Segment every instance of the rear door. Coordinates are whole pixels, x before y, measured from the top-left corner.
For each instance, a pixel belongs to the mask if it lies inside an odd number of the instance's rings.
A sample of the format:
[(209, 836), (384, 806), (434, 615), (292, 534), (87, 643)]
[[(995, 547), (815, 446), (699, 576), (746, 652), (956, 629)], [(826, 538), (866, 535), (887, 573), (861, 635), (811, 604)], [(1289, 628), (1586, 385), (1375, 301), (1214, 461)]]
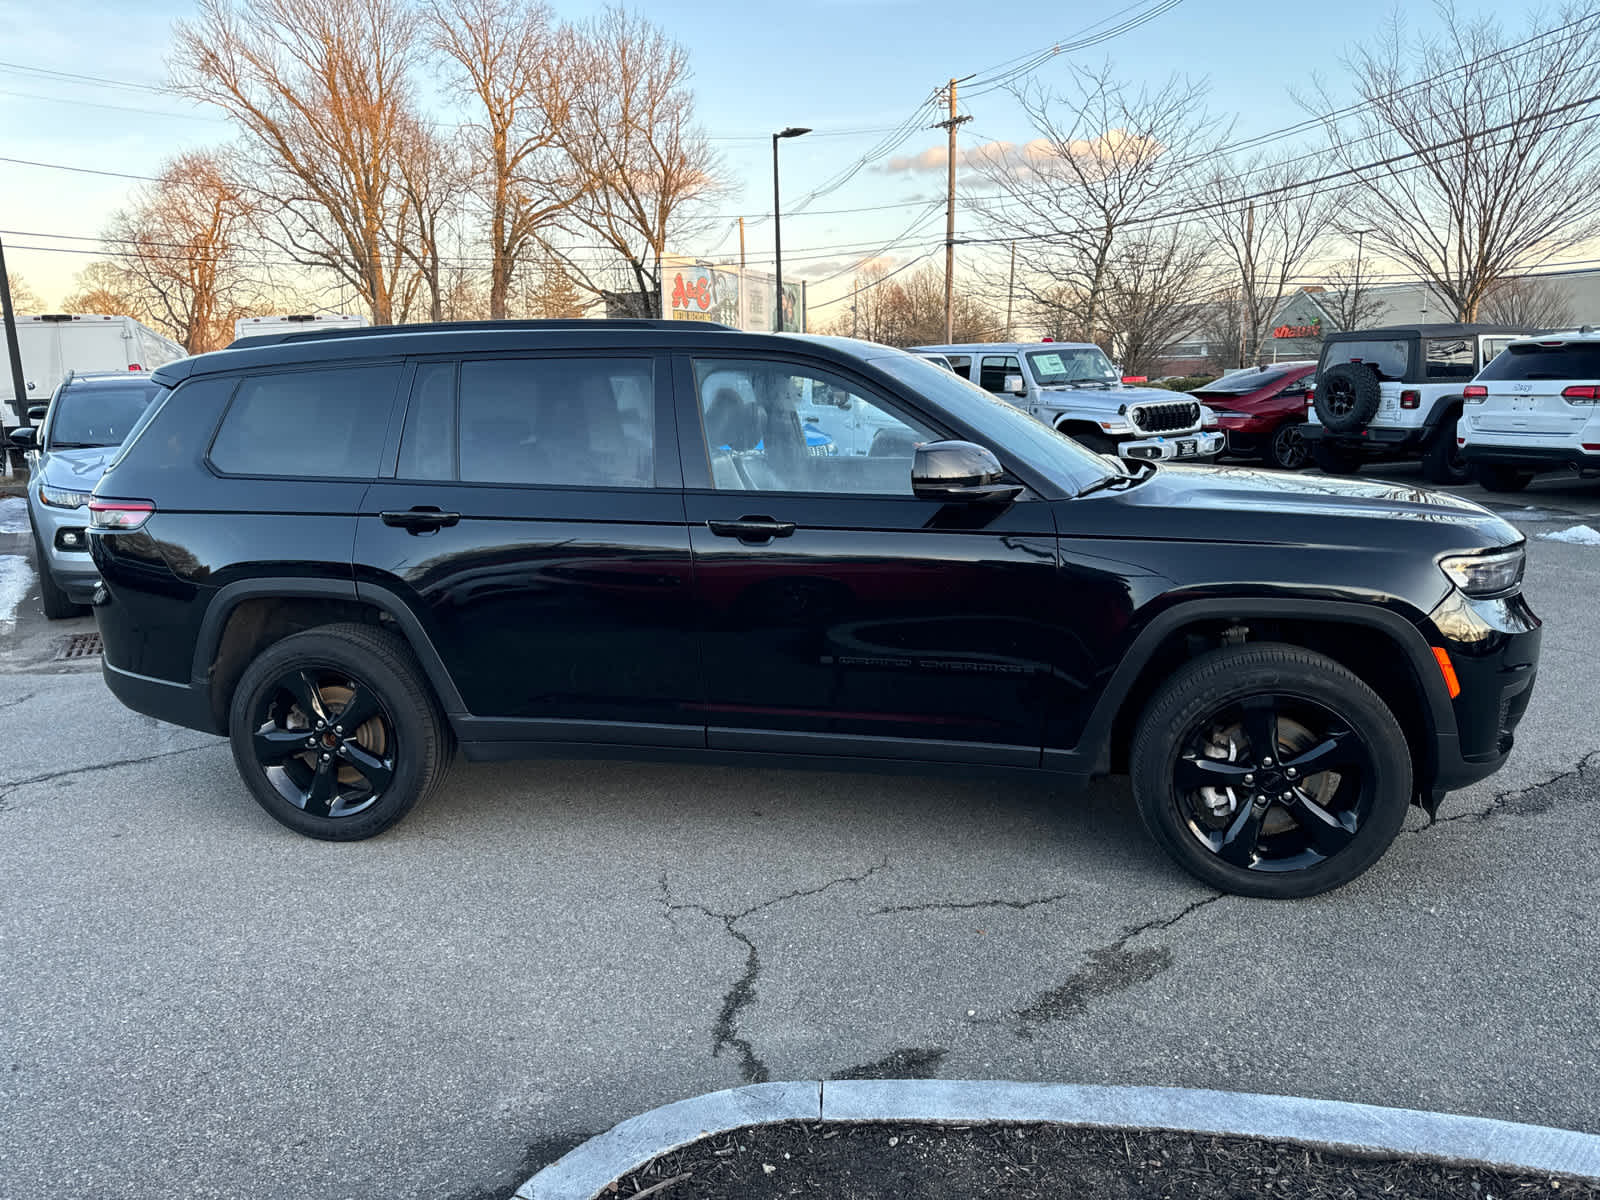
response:
[(409, 607), (438, 651), (470, 715), (462, 732), (491, 741), (623, 742), (675, 746), (703, 746), (690, 558), (665, 365), (649, 350), (418, 360), (392, 477), (376, 483), (364, 500), (356, 538), (358, 587), (388, 589)]

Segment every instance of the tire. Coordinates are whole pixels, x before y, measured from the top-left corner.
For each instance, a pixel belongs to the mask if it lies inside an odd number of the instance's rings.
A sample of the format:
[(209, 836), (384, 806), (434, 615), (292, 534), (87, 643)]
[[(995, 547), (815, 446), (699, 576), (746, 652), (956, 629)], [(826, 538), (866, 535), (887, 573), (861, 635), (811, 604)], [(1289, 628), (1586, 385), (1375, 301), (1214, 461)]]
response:
[(1367, 425), (1376, 413), (1381, 402), (1381, 386), (1376, 373), (1372, 368), (1356, 363), (1340, 363), (1323, 372), (1316, 387), (1314, 407), (1324, 428), (1340, 433), (1354, 432)]
[(1318, 468), (1328, 475), (1351, 475), (1358, 472), (1364, 461), (1363, 455), (1343, 450), (1318, 442), (1312, 447), (1312, 458)]
[(1262, 457), (1267, 464), (1279, 469), (1292, 471), (1302, 469), (1310, 460), (1310, 447), (1304, 437), (1301, 421), (1285, 421), (1276, 428), (1262, 451)]
[(1503, 464), (1479, 464), (1475, 470), (1477, 481), (1485, 490), (1500, 493), (1510, 493), (1523, 491), (1535, 477), (1535, 472)]
[[(347, 841), (371, 837), (390, 827), (436, 788), (446, 773), (452, 746), (450, 732), (414, 655), (398, 636), (365, 624), (336, 624), (291, 635), (269, 646), (245, 670), (230, 702), (229, 731), (235, 764), (252, 795), (272, 817), (300, 834), (321, 840)], [(338, 718), (356, 705), (366, 714), (357, 729), (346, 732)], [(320, 715), (329, 728), (314, 726)]]
[(1074, 440), (1093, 453), (1117, 457), (1117, 443), (1112, 439), (1102, 434), (1086, 431), (1079, 431), (1062, 428), (1057, 431)]
[(1462, 484), (1470, 481), (1472, 472), (1457, 441), (1457, 417), (1451, 416), (1440, 424), (1432, 441), (1425, 450), (1422, 457), (1422, 474), (1427, 481), (1436, 484)]
[(43, 545), (36, 528), (31, 528), (31, 520), (30, 526), (33, 536), (37, 573), (39, 578), (42, 608), (47, 620), (60, 620), (85, 615), (90, 611), (88, 607), (71, 601), (66, 591), (56, 583), (51, 573)]
[[(1403, 825), (1412, 795), (1412, 765), (1404, 731), (1378, 695), (1352, 672), (1325, 656), (1291, 645), (1265, 643), (1210, 652), (1184, 665), (1155, 693), (1138, 722), (1130, 757), (1133, 792), (1146, 828), (1181, 866), (1211, 886), (1239, 895), (1285, 899), (1311, 896), (1336, 888), (1359, 876), (1381, 857)], [(1253, 743), (1272, 745), (1264, 754)]]

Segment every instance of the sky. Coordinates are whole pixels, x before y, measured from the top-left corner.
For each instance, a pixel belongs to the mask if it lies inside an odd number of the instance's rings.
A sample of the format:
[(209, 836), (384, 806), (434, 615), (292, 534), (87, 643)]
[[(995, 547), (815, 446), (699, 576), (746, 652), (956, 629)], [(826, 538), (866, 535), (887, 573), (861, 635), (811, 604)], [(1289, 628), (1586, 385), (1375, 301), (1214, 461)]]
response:
[[(841, 172), (950, 79), (987, 70), (1147, 7), (1151, 0), (1089, 0), (1074, 6), (1039, 0), (811, 0), (777, 3), (766, 0), (648, 0), (635, 6), (690, 50), (700, 122), (723, 158), (730, 193), (715, 205), (709, 235), (680, 251), (738, 259), (737, 215), (745, 214), (749, 265), (771, 268), (772, 132), (794, 124), (815, 132), (781, 144), (785, 276), (809, 278), (813, 327), (838, 314), (856, 261), (882, 247), (884, 261), (896, 266), (943, 247), (943, 165), (943, 131), (921, 128), (896, 154), (868, 165), (842, 187), (793, 212), (808, 191)], [(208, 109), (159, 92), (40, 75), (37, 70), (89, 75), (158, 87), (164, 82), (172, 25), (194, 13), (193, 0), (82, 0), (69, 6), (0, 0), (0, 157), (138, 175), (153, 175), (166, 157), (228, 139), (232, 128)], [(1031, 76), (1042, 86), (1059, 87), (1074, 66), (1097, 67), (1109, 59), (1129, 82), (1157, 86), (1173, 73), (1209, 81), (1209, 109), (1240, 139), (1293, 124), (1308, 115), (1293, 95), (1309, 96), (1315, 78), (1341, 103), (1353, 97), (1340, 57), (1357, 37), (1375, 37), (1396, 12), (1393, 0), (1344, 0), (1338, 5), (1285, 5), (1233, 0), (1180, 0), (1142, 27), (1076, 54), (1055, 57)], [(0, 221), (10, 266), (53, 308), (73, 287), (73, 276), (97, 252), (93, 239), (137, 182), (0, 161)], [(1034, 135), (1013, 96), (996, 90), (961, 102), (963, 147), (991, 141), (1026, 142)], [(976, 250), (958, 248), (958, 274), (981, 274), (1002, 268)], [(590, 0), (550, 0), (557, 16), (579, 20), (601, 6)], [(1439, 22), (1432, 6), (1405, 4), (1406, 23), (1423, 32)], [(971, 231), (972, 217), (958, 211), (958, 236)]]

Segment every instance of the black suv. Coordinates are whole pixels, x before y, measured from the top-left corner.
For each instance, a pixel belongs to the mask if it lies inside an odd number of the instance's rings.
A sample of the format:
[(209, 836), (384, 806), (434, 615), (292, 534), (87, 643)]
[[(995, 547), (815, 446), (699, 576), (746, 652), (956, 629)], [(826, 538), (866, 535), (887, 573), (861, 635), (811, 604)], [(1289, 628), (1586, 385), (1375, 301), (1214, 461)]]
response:
[[(1413, 801), (1427, 808), (1503, 763), (1534, 684), (1540, 625), (1520, 595), (1524, 548), (1518, 531), (1476, 504), (1381, 483), (1290, 478), (1243, 469), (1126, 465), (1088, 451), (936, 364), (856, 340), (742, 333), (704, 325), (620, 321), (416, 327), (276, 335), (165, 366), (154, 377), (165, 389), (107, 472), (92, 501), (92, 551), (105, 585), (95, 599), (109, 687), (133, 709), (229, 737), (244, 782), (273, 817), (307, 836), (347, 840), (379, 833), (438, 785), (458, 743), (469, 759), (641, 755), (709, 762), (984, 771), (1070, 783), (1125, 770), (1147, 826), (1184, 867), (1221, 889), (1264, 896), (1310, 895), (1350, 880), (1382, 855)], [(893, 433), (849, 455), (810, 444), (799, 414), (824, 403)]]

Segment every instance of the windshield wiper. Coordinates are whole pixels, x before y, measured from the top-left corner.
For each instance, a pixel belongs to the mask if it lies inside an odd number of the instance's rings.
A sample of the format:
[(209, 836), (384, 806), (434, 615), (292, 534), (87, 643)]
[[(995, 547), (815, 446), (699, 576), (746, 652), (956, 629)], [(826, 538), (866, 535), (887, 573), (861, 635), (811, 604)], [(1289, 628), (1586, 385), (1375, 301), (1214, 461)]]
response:
[[(1155, 463), (1147, 460), (1134, 460), (1129, 463), (1125, 463), (1123, 473), (1109, 476), (1090, 484), (1078, 493), (1079, 497), (1120, 485), (1131, 485), (1142, 482), (1155, 474), (1157, 468)], [(1129, 467), (1135, 468), (1131, 473)]]
[(87, 443), (71, 441), (52, 440), (47, 449), (69, 449), (92, 448), (107, 448), (104, 443)]

